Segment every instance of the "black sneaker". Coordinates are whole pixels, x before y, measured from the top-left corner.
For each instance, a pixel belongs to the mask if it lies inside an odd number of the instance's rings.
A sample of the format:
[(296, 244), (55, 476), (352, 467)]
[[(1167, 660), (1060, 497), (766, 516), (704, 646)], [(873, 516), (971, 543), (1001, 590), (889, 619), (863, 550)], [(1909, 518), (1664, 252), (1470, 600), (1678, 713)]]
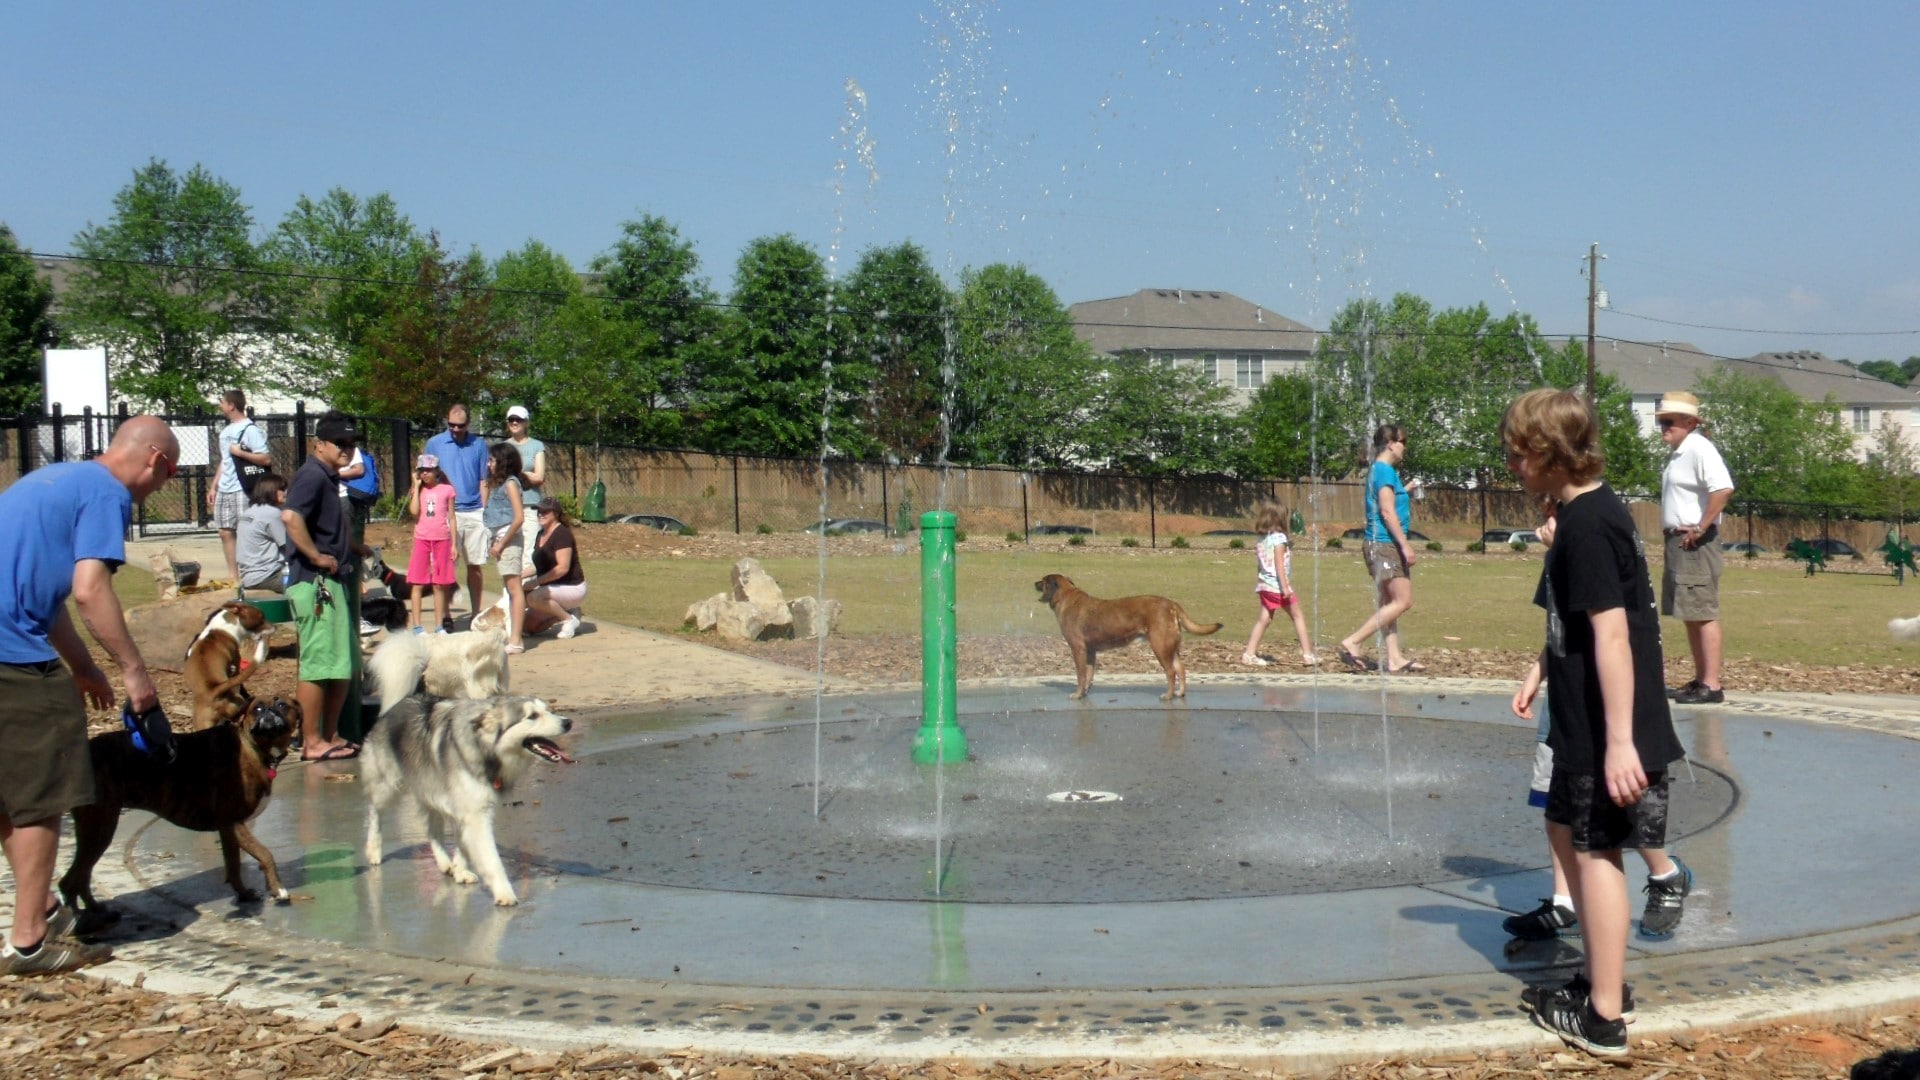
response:
[(1503, 928), (1510, 936), (1530, 941), (1543, 941), (1577, 933), (1578, 919), (1574, 912), (1569, 908), (1558, 905), (1553, 898), (1543, 898), (1539, 907), (1530, 912), (1508, 917), (1502, 923)]
[[(1539, 1013), (1549, 997), (1556, 996), (1584, 999), (1590, 996), (1591, 987), (1585, 974), (1581, 972), (1574, 975), (1567, 983), (1557, 986), (1549, 984), (1530, 984), (1522, 989), (1520, 996), (1522, 1007), (1530, 1013)], [(1631, 1024), (1635, 1019), (1635, 1005), (1631, 983), (1623, 985), (1621, 1022)]]
[(1697, 680), (1691, 680), (1677, 687), (1668, 687), (1665, 692), (1668, 699), (1673, 700), (1678, 698), (1683, 694), (1689, 693), (1701, 685)]
[(1599, 1056), (1617, 1057), (1628, 1054), (1626, 1023), (1620, 1019), (1607, 1020), (1596, 1015), (1587, 996), (1572, 997), (1563, 993), (1550, 993), (1541, 1002), (1541, 1008), (1532, 1015), (1536, 1025), (1556, 1034), (1569, 1044)]
[(1647, 898), (1641, 922), (1642, 933), (1649, 936), (1661, 937), (1672, 935), (1682, 920), (1685, 898), (1690, 894), (1693, 881), (1691, 870), (1676, 856), (1673, 860), (1678, 874), (1666, 881), (1649, 877), (1644, 888)]
[(1698, 682), (1681, 690), (1673, 699), (1676, 704), (1694, 705), (1722, 703), (1725, 699), (1723, 690), (1719, 688), (1709, 688)]

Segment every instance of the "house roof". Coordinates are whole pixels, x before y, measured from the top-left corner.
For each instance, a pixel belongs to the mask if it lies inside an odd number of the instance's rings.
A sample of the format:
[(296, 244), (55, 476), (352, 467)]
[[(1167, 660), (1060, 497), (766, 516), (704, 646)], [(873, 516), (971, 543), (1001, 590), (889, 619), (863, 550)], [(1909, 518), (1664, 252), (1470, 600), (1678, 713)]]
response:
[(1796, 395), (1811, 401), (1822, 401), (1829, 395), (1842, 404), (1894, 408), (1920, 407), (1920, 392), (1877, 379), (1845, 363), (1812, 351), (1761, 353), (1749, 358), (1716, 357), (1686, 342), (1635, 342), (1611, 339), (1596, 342), (1595, 367), (1620, 379), (1636, 397), (1652, 398), (1667, 391), (1689, 389), (1703, 376), (1725, 367), (1749, 375), (1773, 377)]
[(1144, 289), (1128, 296), (1081, 302), (1068, 307), (1077, 335), (1102, 353), (1113, 354), (1151, 350), (1250, 350), (1312, 352), (1318, 334), (1308, 327), (1222, 290)]

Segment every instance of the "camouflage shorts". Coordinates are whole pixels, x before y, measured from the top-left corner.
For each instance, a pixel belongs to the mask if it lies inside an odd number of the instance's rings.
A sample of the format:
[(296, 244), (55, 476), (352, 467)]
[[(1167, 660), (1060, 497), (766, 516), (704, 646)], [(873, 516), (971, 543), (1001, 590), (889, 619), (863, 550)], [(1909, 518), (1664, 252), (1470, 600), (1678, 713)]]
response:
[(1572, 773), (1555, 768), (1552, 775), (1545, 812), (1546, 821), (1569, 827), (1575, 851), (1659, 848), (1666, 846), (1669, 803), (1668, 777), (1664, 772), (1648, 774), (1649, 785), (1636, 804), (1626, 807), (1617, 806), (1607, 792), (1604, 775)]

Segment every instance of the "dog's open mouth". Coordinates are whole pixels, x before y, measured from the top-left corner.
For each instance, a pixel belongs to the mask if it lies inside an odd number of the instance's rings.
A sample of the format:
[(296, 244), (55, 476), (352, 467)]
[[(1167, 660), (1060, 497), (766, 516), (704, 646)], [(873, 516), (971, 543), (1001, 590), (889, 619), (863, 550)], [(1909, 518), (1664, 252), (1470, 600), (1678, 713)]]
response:
[(574, 759), (564, 753), (558, 745), (551, 740), (538, 736), (529, 736), (521, 742), (524, 749), (546, 760), (557, 763), (574, 763)]

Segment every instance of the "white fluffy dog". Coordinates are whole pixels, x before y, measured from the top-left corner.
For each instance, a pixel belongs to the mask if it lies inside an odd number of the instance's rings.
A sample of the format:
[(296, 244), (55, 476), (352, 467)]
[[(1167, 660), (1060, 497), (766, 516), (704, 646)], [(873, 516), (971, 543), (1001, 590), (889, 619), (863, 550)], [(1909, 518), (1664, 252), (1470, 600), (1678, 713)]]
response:
[[(401, 693), (399, 702), (384, 712), (363, 745), (360, 774), (368, 794), (366, 857), (376, 867), (384, 856), (380, 817), (404, 792), (426, 816), (431, 850), (439, 870), (463, 884), (484, 881), (497, 905), (510, 906), (518, 902), (500, 856), (494, 832), (494, 816), (500, 799), (535, 761), (571, 762), (553, 740), (570, 731), (571, 720), (553, 713), (542, 699), (497, 695), (479, 700), (439, 698)], [(392, 691), (382, 685), (383, 700)]]
[(433, 697), (479, 699), (505, 694), (509, 688), (508, 658), (505, 651), (509, 613), (504, 595), (498, 603), (474, 616), (470, 630), (454, 634), (390, 634), (368, 660), (366, 677), (378, 694), (383, 714), (404, 698), (423, 687)]
[(1889, 629), (1893, 637), (1900, 639), (1920, 639), (1920, 615), (1912, 618), (1897, 618), (1890, 620)]

